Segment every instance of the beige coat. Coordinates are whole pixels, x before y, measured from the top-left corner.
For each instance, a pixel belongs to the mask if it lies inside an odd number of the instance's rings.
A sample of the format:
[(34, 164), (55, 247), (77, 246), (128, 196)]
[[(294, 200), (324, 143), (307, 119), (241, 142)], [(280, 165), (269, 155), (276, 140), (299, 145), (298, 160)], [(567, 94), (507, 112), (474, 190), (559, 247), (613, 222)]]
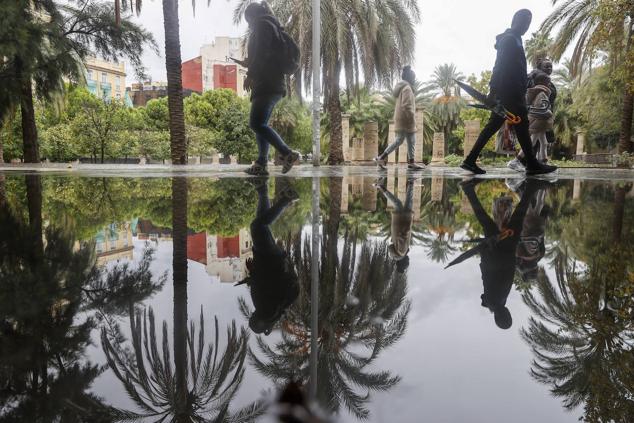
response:
[(543, 85), (537, 85), (534, 87), (528, 89), (526, 97), (528, 106), (529, 128), (530, 134), (544, 133), (553, 129), (554, 123), (553, 113), (551, 109), (551, 105), (549, 99), (550, 93), (550, 89)]
[(392, 212), (391, 226), (392, 242), (393, 243), (396, 255), (403, 258), (409, 250), (411, 241), (411, 235), (414, 213), (408, 209), (403, 211), (398, 211)]
[(397, 99), (394, 114), (395, 132), (416, 133), (416, 128), (415, 114), (416, 110), (416, 99), (411, 85), (405, 81), (401, 81), (396, 86), (394, 90), (394, 95)]

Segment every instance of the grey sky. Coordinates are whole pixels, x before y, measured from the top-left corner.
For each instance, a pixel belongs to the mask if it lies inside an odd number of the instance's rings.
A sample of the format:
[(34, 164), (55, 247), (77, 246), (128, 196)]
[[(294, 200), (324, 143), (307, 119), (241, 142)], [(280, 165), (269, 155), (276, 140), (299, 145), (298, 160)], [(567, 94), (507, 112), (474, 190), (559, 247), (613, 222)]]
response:
[[(520, 8), (528, 8), (533, 11), (534, 19), (529, 34), (536, 30), (544, 19), (553, 9), (551, 0), (419, 0), (423, 20), (417, 27), (416, 59), (414, 67), (420, 80), (427, 80), (432, 73), (435, 66), (444, 63), (455, 63), (459, 71), (466, 75), (483, 71), (492, 67), (495, 56), (493, 47), (495, 36), (509, 26), (513, 13)], [(197, 56), (200, 45), (222, 35), (237, 36), (244, 34), (247, 25), (234, 26), (232, 16), (237, 0), (211, 0), (211, 5), (207, 8), (206, 0), (198, 1), (195, 17), (189, 0), (181, 0), (179, 8), (181, 29), (181, 39), (182, 59), (186, 60)], [(162, 51), (164, 40), (164, 35), (161, 0), (145, 1), (141, 15), (135, 19), (153, 33)], [(165, 80), (165, 68), (164, 59), (149, 52), (145, 54), (145, 63), (153, 80)], [(129, 70), (127, 83), (135, 82), (133, 73)]]

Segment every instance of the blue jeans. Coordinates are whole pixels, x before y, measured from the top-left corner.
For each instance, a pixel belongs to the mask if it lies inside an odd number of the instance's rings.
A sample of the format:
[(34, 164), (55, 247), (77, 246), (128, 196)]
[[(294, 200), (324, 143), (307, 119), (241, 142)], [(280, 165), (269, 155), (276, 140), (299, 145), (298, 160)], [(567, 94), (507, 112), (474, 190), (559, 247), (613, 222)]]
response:
[(394, 151), (406, 140), (407, 142), (407, 153), (408, 161), (413, 161), (415, 153), (415, 133), (401, 132), (396, 132), (395, 141), (387, 147), (382, 156), (386, 157)]
[(282, 94), (274, 94), (270, 95), (264, 95), (253, 98), (251, 103), (250, 122), (250, 128), (255, 132), (259, 153), (258, 158), (256, 162), (261, 165), (266, 166), (268, 160), (269, 146), (271, 145), (279, 152), (283, 155), (287, 155), (292, 151), (284, 142), (277, 132), (270, 127), (268, 123), (274, 107), (282, 98)]

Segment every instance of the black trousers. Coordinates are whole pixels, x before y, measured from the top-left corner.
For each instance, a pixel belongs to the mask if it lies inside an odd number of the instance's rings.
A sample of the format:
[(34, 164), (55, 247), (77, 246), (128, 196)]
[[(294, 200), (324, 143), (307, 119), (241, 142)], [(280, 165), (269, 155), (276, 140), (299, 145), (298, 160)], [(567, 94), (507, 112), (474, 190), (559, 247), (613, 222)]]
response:
[[(526, 106), (522, 103), (514, 101), (512, 102), (502, 102), (508, 110), (521, 118), (521, 122), (513, 126), (516, 132), (518, 140), (523, 151), (529, 168), (538, 164), (533, 151), (529, 130), (528, 112)], [(465, 160), (466, 162), (474, 164), (478, 158), (482, 150), (494, 134), (503, 126), (505, 119), (492, 112), (489, 120), (478, 137), (471, 151)]]

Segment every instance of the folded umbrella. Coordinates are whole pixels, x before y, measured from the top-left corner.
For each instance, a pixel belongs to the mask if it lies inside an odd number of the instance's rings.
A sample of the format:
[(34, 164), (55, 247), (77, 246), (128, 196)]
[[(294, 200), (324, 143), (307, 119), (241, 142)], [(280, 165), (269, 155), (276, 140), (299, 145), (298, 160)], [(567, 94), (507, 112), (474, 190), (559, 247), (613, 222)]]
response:
[(481, 104), (472, 104), (471, 107), (486, 109), (491, 111), (506, 120), (510, 124), (517, 124), (521, 122), (521, 118), (510, 112), (498, 101), (491, 100), (487, 96), (476, 89), (465, 83), (457, 80), (454, 80), (461, 88), (477, 101)]

